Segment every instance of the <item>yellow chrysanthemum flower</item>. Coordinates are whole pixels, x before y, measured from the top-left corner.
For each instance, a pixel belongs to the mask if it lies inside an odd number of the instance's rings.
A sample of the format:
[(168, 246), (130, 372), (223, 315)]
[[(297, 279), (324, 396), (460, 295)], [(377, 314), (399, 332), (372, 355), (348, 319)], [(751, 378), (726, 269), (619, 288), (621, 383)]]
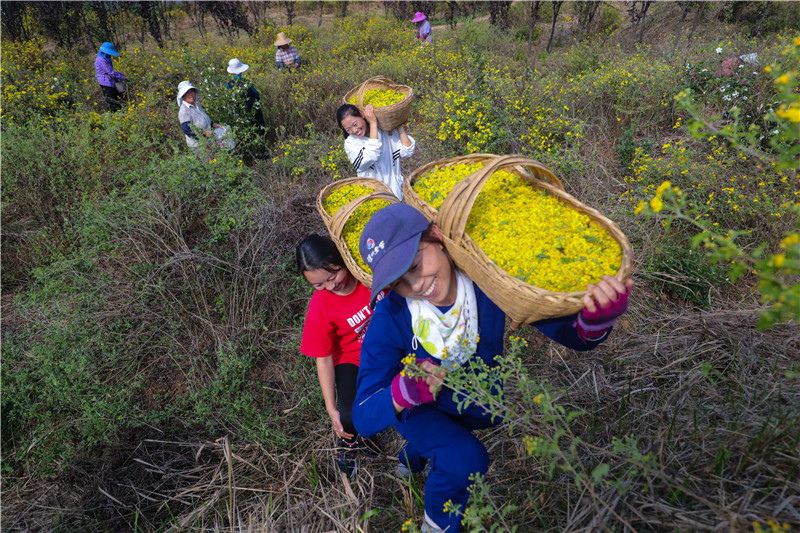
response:
[[(401, 101), (405, 98), (405, 94), (399, 91), (388, 89), (368, 89), (364, 91), (363, 102), (364, 106), (372, 104), (375, 107), (386, 107), (397, 103)], [(352, 104), (357, 104), (355, 95), (348, 102)]]

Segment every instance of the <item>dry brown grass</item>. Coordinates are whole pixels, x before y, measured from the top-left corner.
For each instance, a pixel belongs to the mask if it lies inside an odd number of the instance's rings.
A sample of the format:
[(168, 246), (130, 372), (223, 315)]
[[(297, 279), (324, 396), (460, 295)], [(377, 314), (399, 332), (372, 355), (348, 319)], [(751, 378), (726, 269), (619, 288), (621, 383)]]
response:
[[(753, 521), (777, 520), (800, 526), (800, 487), (797, 450), (800, 437), (800, 384), (796, 375), (800, 362), (800, 329), (792, 323), (763, 333), (754, 327), (758, 315), (752, 310), (665, 313), (639, 299), (610, 340), (593, 352), (578, 354), (554, 345), (533, 331), (522, 332), (531, 341), (526, 366), (531, 374), (549, 380), (560, 393), (556, 401), (584, 413), (573, 429), (584, 442), (579, 456), (582, 464), (610, 463), (610, 479), (625, 477), (635, 462), (611, 450), (611, 438), (629, 435), (639, 438), (639, 449), (655, 458), (654, 466), (629, 477), (625, 489), (598, 486), (594, 492), (578, 489), (571, 477), (562, 473), (549, 478), (545, 466), (526, 456), (520, 443), (521, 435), (548, 435), (553, 428), (514, 420), (481, 435), (493, 460), (487, 479), (497, 500), (521, 505), (507, 520), (518, 525), (535, 524), (535, 530), (570, 531), (622, 530), (633, 531), (748, 531)], [(91, 487), (70, 486), (67, 479), (36, 486), (18, 485), (4, 500), (7, 530), (49, 530), (57, 521), (41, 522), (43, 510), (57, 509), (63, 524), (81, 524), (79, 517), (89, 511), (107, 517), (110, 530), (135, 524), (142, 531), (296, 531), (313, 532), (394, 531), (408, 518), (419, 520), (422, 509), (406, 481), (393, 473), (401, 440), (392, 432), (381, 436), (387, 455), (380, 458), (362, 457), (355, 478), (346, 481), (333, 466), (331, 440), (325, 424), (311, 424), (306, 437), (289, 449), (275, 452), (225, 436), (211, 442), (200, 440), (172, 441), (134, 436), (112, 452), (116, 459), (108, 462), (115, 471)], [(520, 398), (510, 390), (509, 403), (517, 409)], [(422, 491), (418, 478), (413, 490)], [(787, 372), (796, 372), (787, 382)]]

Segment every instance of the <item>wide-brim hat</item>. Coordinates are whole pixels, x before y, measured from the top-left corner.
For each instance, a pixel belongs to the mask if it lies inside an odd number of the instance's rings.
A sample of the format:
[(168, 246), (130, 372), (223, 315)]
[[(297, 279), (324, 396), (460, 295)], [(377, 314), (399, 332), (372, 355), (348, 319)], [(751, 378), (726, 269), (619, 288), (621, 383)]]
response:
[(359, 250), (363, 259), (371, 269), (373, 276), (370, 299), (370, 308), (374, 308), (377, 295), (385, 288), (405, 274), (411, 266), (416, 255), (422, 234), (431, 224), (420, 211), (410, 205), (397, 203), (383, 208), (375, 213), (365, 225), (360, 238)]
[(112, 42), (105, 42), (100, 46), (99, 51), (112, 56), (121, 56), (116, 50)]
[(416, 12), (412, 22), (422, 22), (420, 21), (426, 20), (426, 16), (421, 12)]
[(188, 80), (186, 80), (179, 83), (178, 87), (177, 98), (177, 103), (180, 108), (182, 98), (189, 90), (193, 89), (198, 92), (197, 88), (192, 85)]
[(239, 74), (246, 71), (250, 65), (242, 63), (238, 58), (234, 58), (229, 61), (229, 63), (227, 68), (227, 72), (234, 74)]
[(289, 44), (293, 42), (292, 39), (287, 38), (284, 32), (280, 32), (277, 36), (277, 40), (274, 42), (275, 46), (280, 46)]

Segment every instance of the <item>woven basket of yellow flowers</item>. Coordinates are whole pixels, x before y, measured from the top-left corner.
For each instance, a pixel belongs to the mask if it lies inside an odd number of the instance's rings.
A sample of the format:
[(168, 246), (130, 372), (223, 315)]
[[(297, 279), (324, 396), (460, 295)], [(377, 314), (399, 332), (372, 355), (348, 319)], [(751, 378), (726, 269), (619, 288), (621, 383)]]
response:
[(397, 84), (384, 76), (374, 76), (346, 93), (343, 102), (355, 105), (363, 115), (365, 106), (372, 104), (378, 123), (378, 127), (386, 132), (390, 132), (399, 126), (407, 122), (411, 112), (413, 89), (409, 86)]
[(400, 201), (382, 181), (364, 177), (354, 177), (337, 181), (326, 186), (317, 196), (316, 206), (331, 237), (341, 254), (347, 268), (364, 286), (371, 287), (372, 281), (371, 271), (361, 257), (359, 250), (359, 240), (364, 226), (375, 212), (392, 203), (396, 203)]
[(583, 296), (589, 283), (598, 283), (606, 273), (624, 282), (630, 275), (632, 264), (632, 249), (627, 238), (615, 223), (566, 192), (560, 180), (545, 166), (531, 159), (516, 155), (473, 154), (434, 162), (416, 169), (404, 184), (404, 201), (419, 209), (441, 229), (447, 250), (455, 262), (510, 318), (514, 329), (525, 323), (576, 313), (583, 308)]

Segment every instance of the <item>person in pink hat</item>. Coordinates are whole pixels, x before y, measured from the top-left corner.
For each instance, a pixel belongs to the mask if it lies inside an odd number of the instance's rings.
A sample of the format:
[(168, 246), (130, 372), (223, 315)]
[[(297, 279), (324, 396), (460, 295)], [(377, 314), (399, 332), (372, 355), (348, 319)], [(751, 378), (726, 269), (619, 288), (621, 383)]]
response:
[(426, 19), (425, 13), (420, 12), (416, 12), (414, 17), (412, 21), (413, 22), (418, 24), (417, 39), (425, 44), (430, 44), (432, 41), (432, 29), (430, 23)]

